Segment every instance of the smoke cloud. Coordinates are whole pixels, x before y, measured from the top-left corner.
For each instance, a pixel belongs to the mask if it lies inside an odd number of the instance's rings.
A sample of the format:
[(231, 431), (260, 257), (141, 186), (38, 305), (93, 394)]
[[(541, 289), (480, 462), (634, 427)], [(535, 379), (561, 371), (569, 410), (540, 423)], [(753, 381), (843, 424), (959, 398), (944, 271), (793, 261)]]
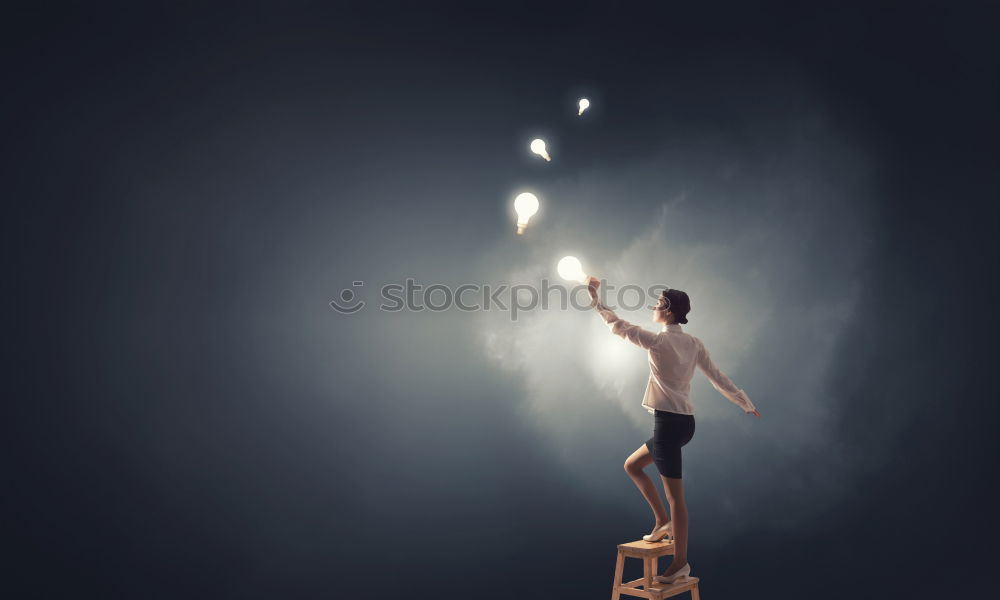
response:
[[(834, 134), (821, 116), (813, 115), (775, 124), (753, 151), (724, 139), (709, 140), (696, 149), (665, 148), (653, 158), (616, 173), (608, 169), (557, 181), (542, 192), (550, 201), (542, 207), (559, 219), (540, 214), (529, 247), (518, 256), (531, 267), (510, 269), (495, 276), (512, 284), (538, 284), (542, 278), (558, 279), (554, 264), (564, 253), (579, 256), (588, 272), (614, 285), (665, 286), (686, 290), (693, 301), (686, 331), (702, 339), (720, 367), (749, 394), (764, 416), (751, 418), (716, 392), (699, 371), (692, 385), (698, 432), (685, 450), (685, 477), (699, 513), (730, 516), (779, 503), (785, 527), (829, 505), (841, 491), (845, 453), (830, 432), (842, 409), (836, 383), (828, 374), (846, 324), (857, 314), (868, 243), (843, 244), (840, 240), (872, 240), (874, 216), (868, 208), (872, 198), (870, 160)], [(615, 497), (639, 511), (644, 505), (617, 466), (651, 434), (652, 418), (640, 405), (648, 373), (645, 351), (610, 333), (595, 311), (549, 309), (521, 314), (515, 322), (502, 312), (483, 313), (481, 341), (485, 355), (523, 382), (522, 415), (544, 436), (567, 468), (595, 493)], [(617, 312), (627, 320), (657, 330), (648, 308)], [(714, 544), (739, 529), (735, 521), (701, 534)], [(621, 206), (649, 207), (648, 214)], [(511, 257), (503, 248), (492, 254)]]

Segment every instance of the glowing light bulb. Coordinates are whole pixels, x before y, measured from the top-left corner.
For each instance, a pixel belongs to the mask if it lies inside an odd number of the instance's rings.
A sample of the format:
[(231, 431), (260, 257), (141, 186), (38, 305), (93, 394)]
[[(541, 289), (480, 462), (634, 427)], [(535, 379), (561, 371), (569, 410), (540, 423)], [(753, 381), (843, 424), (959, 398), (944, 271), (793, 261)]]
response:
[(537, 213), (539, 206), (538, 198), (533, 193), (525, 192), (518, 195), (514, 201), (514, 209), (517, 214), (517, 234), (522, 235), (529, 220), (533, 215)]
[(557, 267), (557, 273), (564, 279), (584, 283), (588, 280), (588, 276), (583, 271), (581, 262), (575, 256), (566, 256), (559, 261)]
[(578, 116), (582, 115), (590, 106), (590, 101), (586, 98), (581, 98), (578, 103), (579, 107)]
[(534, 153), (542, 157), (547, 161), (551, 161), (551, 158), (547, 152), (546, 148), (546, 144), (544, 140), (537, 138), (532, 141), (530, 145), (530, 150)]

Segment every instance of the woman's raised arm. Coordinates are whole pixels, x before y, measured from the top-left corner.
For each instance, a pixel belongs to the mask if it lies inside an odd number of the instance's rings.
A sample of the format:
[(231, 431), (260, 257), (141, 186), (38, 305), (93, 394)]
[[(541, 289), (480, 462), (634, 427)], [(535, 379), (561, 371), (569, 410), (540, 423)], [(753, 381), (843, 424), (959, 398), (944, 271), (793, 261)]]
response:
[(601, 316), (610, 327), (611, 332), (645, 349), (651, 348), (657, 342), (658, 334), (626, 321), (617, 316), (613, 311), (598, 300), (597, 291), (600, 281), (591, 276), (588, 281), (588, 291), (592, 300), (592, 306), (596, 308)]

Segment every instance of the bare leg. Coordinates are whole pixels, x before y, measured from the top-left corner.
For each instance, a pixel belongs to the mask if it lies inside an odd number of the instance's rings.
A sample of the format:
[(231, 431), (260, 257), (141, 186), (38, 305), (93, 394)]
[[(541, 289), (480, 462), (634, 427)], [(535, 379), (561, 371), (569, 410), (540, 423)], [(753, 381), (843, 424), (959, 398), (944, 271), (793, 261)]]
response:
[(671, 575), (684, 566), (687, 562), (688, 532), (688, 514), (684, 497), (683, 483), (682, 479), (670, 478), (660, 475), (670, 508), (671, 516), (673, 520), (673, 529), (675, 548), (675, 552), (673, 560), (669, 567), (662, 575), (667, 576)]
[(653, 531), (669, 522), (669, 518), (662, 500), (652, 480), (643, 470), (647, 466), (653, 463), (653, 458), (644, 444), (629, 456), (624, 465), (626, 471), (646, 500), (654, 513), (655, 522)]

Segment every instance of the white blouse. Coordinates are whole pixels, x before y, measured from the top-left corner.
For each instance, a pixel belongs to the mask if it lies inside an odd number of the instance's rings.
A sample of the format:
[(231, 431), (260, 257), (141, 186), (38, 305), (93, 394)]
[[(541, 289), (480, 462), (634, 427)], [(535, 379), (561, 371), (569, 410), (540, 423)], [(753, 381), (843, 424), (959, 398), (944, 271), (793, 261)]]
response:
[(703, 371), (715, 389), (725, 397), (748, 413), (757, 410), (745, 392), (737, 387), (712, 361), (701, 340), (684, 332), (679, 324), (664, 325), (661, 332), (655, 333), (621, 319), (604, 304), (598, 302), (594, 305), (613, 333), (647, 350), (649, 359), (650, 375), (642, 404), (649, 413), (659, 410), (683, 414), (694, 414), (694, 408), (689, 397), (691, 380), (696, 366)]

